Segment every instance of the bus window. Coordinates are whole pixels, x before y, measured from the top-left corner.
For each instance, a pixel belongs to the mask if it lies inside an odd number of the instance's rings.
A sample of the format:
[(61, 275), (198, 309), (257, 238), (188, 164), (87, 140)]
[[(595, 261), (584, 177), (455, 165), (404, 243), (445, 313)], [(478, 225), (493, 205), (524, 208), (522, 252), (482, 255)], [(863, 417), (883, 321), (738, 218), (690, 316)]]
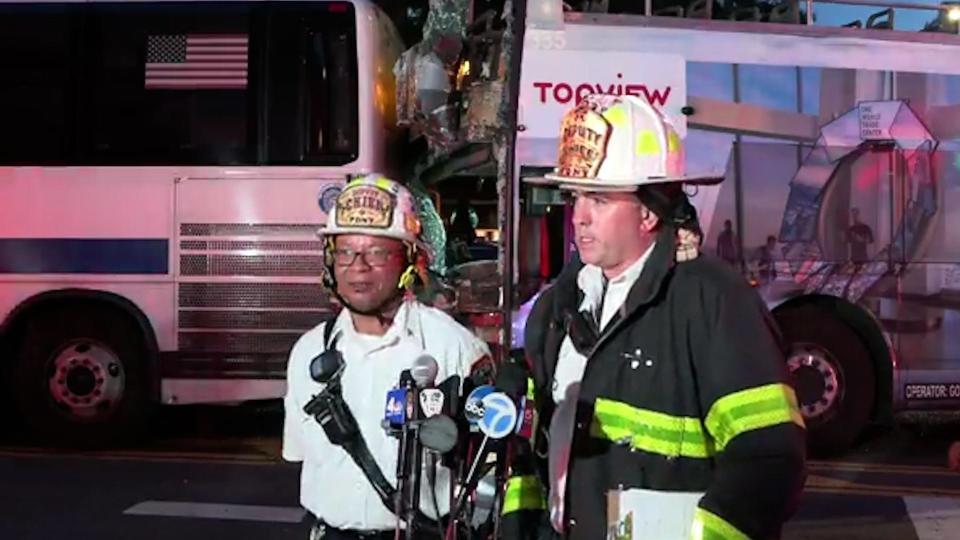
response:
[(249, 6), (240, 4), (216, 3), (153, 3), (149, 4), (95, 4), (87, 36), (88, 58), (86, 96), (88, 116), (83, 124), (89, 128), (87, 159), (96, 164), (243, 164), (251, 161), (248, 133), (248, 109), (249, 89), (248, 48), (250, 29)]
[(73, 87), (76, 74), (74, 70), (77, 33), (76, 19), (73, 8), (53, 5), (5, 5), (0, 8), (0, 115), (3, 125), (0, 135), (0, 164), (61, 164), (68, 161), (72, 149)]
[(267, 163), (272, 164), (310, 164), (343, 165), (356, 159), (358, 151), (357, 58), (354, 14), (352, 5), (344, 3), (313, 5), (294, 3), (276, 4), (271, 11), (268, 33), (270, 46), (265, 78), (267, 89)]

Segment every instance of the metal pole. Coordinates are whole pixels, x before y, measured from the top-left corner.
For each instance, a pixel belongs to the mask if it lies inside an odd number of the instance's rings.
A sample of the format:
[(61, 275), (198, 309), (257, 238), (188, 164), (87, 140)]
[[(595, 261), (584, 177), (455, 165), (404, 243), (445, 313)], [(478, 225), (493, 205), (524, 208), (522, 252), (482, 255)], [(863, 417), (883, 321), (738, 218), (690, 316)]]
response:
[[(932, 5), (914, 4), (903, 2), (881, 2), (873, 0), (817, 0), (822, 3), (853, 5), (882, 8), (906, 9), (936, 11), (948, 11), (956, 5)], [(808, 0), (808, 7), (812, 7), (813, 0)]]
[(506, 47), (503, 57), (509, 68), (504, 90), (506, 97), (501, 103), (501, 108), (498, 115), (501, 121), (502, 128), (495, 142), (495, 150), (499, 164), (499, 177), (498, 181), (500, 197), (502, 241), (502, 275), (503, 283), (501, 300), (502, 316), (502, 348), (508, 355), (512, 344), (512, 310), (514, 299), (514, 256), (516, 249), (514, 221), (515, 217), (514, 207), (516, 203), (515, 182), (519, 181), (516, 172), (516, 162), (517, 107), (520, 88), (520, 76), (526, 16), (526, 0), (509, 0), (513, 17), (508, 18), (503, 40)]

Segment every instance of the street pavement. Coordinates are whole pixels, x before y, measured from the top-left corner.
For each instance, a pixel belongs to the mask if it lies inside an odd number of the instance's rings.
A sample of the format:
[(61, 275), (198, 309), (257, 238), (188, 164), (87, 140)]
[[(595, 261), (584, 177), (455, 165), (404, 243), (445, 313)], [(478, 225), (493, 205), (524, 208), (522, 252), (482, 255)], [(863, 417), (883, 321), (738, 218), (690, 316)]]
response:
[[(275, 404), (266, 407), (216, 408), (183, 408), (164, 412), (156, 436), (148, 445), (97, 451), (66, 451), (32, 445), (26, 436), (14, 434), (0, 438), (0, 540), (95, 539), (148, 539), (207, 540), (213, 538), (244, 539), (306, 539), (310, 518), (298, 504), (298, 465), (283, 462), (279, 456), (281, 415)], [(960, 475), (945, 469), (946, 446), (960, 430), (953, 424), (930, 429), (906, 428), (875, 434), (841, 459), (810, 462), (808, 482), (798, 512), (784, 530), (784, 540), (960, 540)]]

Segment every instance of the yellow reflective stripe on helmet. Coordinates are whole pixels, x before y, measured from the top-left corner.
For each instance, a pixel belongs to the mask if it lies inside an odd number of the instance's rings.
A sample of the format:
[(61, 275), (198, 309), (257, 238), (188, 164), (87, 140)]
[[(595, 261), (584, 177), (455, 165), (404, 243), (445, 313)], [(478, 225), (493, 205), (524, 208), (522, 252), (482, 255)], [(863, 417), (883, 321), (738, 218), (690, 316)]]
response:
[(691, 540), (750, 540), (750, 538), (724, 519), (702, 508), (699, 507), (695, 510), (693, 524), (691, 531)]
[(519, 476), (508, 479), (504, 495), (502, 515), (517, 511), (524, 510), (542, 510), (546, 508), (546, 500), (543, 494), (540, 481), (536, 476)]
[(668, 129), (668, 152), (674, 152), (678, 151), (681, 145), (680, 140), (678, 134), (674, 131)]
[(661, 152), (661, 146), (656, 133), (654, 131), (646, 130), (637, 134), (636, 149), (636, 153), (639, 155), (655, 154)]
[(601, 114), (615, 127), (624, 127), (627, 122), (627, 111), (620, 105), (611, 107)]
[(375, 186), (386, 191), (391, 191), (393, 187), (393, 182), (389, 179), (383, 176), (377, 176), (374, 181)]
[(627, 443), (631, 448), (672, 457), (706, 458), (715, 454), (714, 444), (698, 418), (673, 416), (658, 412), (638, 408), (619, 402), (598, 397), (595, 404), (593, 421), (591, 425), (591, 436), (619, 443)]
[(794, 390), (786, 384), (775, 383), (732, 393), (717, 400), (708, 412), (705, 423), (708, 430), (716, 441), (717, 449), (722, 450), (732, 439), (743, 433), (785, 423), (794, 423), (801, 427), (805, 427), (797, 405), (797, 401)]

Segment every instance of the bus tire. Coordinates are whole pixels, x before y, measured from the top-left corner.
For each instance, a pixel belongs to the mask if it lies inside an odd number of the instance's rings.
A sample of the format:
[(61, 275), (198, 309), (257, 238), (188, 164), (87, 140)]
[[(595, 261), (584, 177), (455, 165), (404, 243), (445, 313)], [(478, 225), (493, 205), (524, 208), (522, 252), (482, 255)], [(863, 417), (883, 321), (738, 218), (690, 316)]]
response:
[(142, 433), (149, 404), (146, 340), (132, 318), (118, 310), (99, 306), (64, 306), (49, 308), (33, 316), (26, 323), (16, 353), (12, 379), (14, 400), (19, 413), (29, 429), (44, 442), (59, 446), (102, 447), (133, 440)]
[(856, 332), (835, 314), (816, 306), (802, 305), (775, 314), (783, 334), (787, 355), (787, 364), (807, 428), (808, 450), (812, 456), (821, 457), (840, 455), (851, 448), (870, 420), (876, 397), (876, 374), (867, 348)]

